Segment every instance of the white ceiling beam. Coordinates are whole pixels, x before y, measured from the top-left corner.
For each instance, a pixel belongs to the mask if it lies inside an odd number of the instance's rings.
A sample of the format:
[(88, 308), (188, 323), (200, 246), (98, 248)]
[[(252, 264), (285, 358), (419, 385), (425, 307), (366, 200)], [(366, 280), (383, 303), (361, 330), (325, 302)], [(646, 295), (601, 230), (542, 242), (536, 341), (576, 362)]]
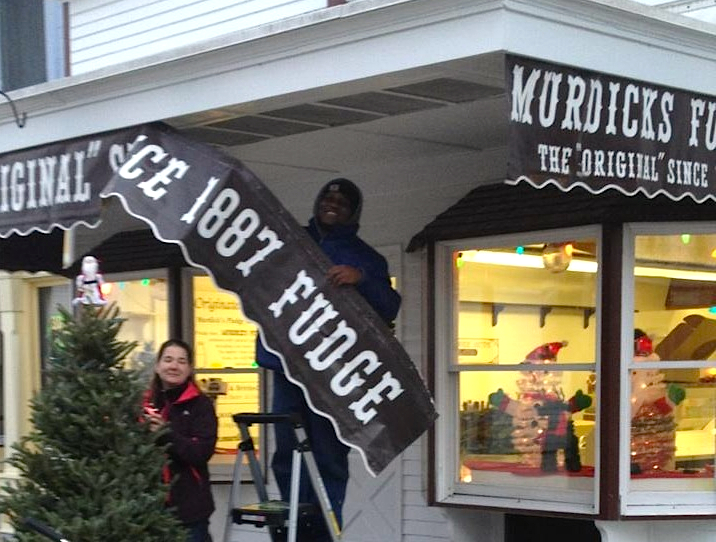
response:
[(672, 1), (668, 1), (657, 5), (657, 7), (676, 13), (686, 13), (708, 8), (716, 7), (716, 0), (674, 0)]

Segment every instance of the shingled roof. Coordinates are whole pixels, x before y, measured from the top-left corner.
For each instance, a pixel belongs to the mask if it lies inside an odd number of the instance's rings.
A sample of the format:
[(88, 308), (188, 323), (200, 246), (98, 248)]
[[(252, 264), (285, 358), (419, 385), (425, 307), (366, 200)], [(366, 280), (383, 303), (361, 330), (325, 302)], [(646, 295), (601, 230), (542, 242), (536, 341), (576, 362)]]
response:
[(694, 221), (716, 220), (716, 202), (710, 200), (699, 204), (689, 197), (675, 201), (663, 195), (650, 199), (641, 194), (627, 196), (616, 190), (607, 190), (600, 194), (593, 194), (581, 188), (575, 188), (566, 193), (552, 185), (537, 189), (525, 182), (513, 186), (502, 183), (481, 186), (474, 189), (428, 224), (412, 238), (407, 248), (408, 252), (419, 250), (428, 244), (439, 241), (587, 225), (632, 222)]
[[(169, 267), (181, 267), (187, 264), (178, 245), (174, 243), (167, 243), (157, 240), (149, 229), (120, 232), (105, 240), (89, 252), (100, 260), (103, 273), (111, 273), (142, 270)], [(77, 259), (71, 267), (62, 271), (64, 275), (73, 276), (80, 272), (81, 258)]]

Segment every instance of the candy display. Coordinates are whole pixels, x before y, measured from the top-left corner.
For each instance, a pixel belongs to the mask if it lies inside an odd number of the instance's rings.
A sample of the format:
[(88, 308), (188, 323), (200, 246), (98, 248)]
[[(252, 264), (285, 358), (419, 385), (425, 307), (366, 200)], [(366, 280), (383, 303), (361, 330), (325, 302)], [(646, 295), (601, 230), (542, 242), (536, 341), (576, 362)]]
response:
[(464, 403), (460, 415), (461, 451), (465, 454), (514, 454), (515, 450), (512, 441), (512, 432), (513, 428), (512, 419), (509, 415), (490, 405), (485, 406), (483, 402), (475, 402), (469, 401)]

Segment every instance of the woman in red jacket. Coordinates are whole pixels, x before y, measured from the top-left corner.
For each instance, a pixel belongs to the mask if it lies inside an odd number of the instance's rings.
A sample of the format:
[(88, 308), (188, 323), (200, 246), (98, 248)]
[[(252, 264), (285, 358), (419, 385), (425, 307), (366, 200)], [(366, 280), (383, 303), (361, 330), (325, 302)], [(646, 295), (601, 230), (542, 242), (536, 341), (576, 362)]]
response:
[(158, 439), (158, 444), (167, 444), (168, 464), (165, 470), (165, 480), (172, 483), (168, 505), (174, 509), (179, 519), (190, 532), (186, 542), (206, 542), (211, 540), (208, 529), (210, 516), (214, 510), (207, 463), (213, 454), (217, 438), (217, 420), (212, 401), (200, 391), (194, 380), (194, 361), (190, 345), (180, 340), (172, 339), (162, 344), (158, 353), (152, 384), (145, 397), (144, 409), (152, 430), (156, 431), (166, 425), (167, 429)]

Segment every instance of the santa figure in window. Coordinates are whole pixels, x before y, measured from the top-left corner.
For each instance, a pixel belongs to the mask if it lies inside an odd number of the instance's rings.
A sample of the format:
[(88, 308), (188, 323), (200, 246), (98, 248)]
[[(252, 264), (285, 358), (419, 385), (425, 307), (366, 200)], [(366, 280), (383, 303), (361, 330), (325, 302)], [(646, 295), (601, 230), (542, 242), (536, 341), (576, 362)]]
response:
[(102, 292), (102, 286), (104, 283), (102, 275), (99, 271), (99, 261), (93, 256), (85, 256), (82, 261), (81, 274), (76, 277), (76, 296), (72, 302), (73, 306), (84, 305), (104, 305), (108, 302), (104, 298)]

